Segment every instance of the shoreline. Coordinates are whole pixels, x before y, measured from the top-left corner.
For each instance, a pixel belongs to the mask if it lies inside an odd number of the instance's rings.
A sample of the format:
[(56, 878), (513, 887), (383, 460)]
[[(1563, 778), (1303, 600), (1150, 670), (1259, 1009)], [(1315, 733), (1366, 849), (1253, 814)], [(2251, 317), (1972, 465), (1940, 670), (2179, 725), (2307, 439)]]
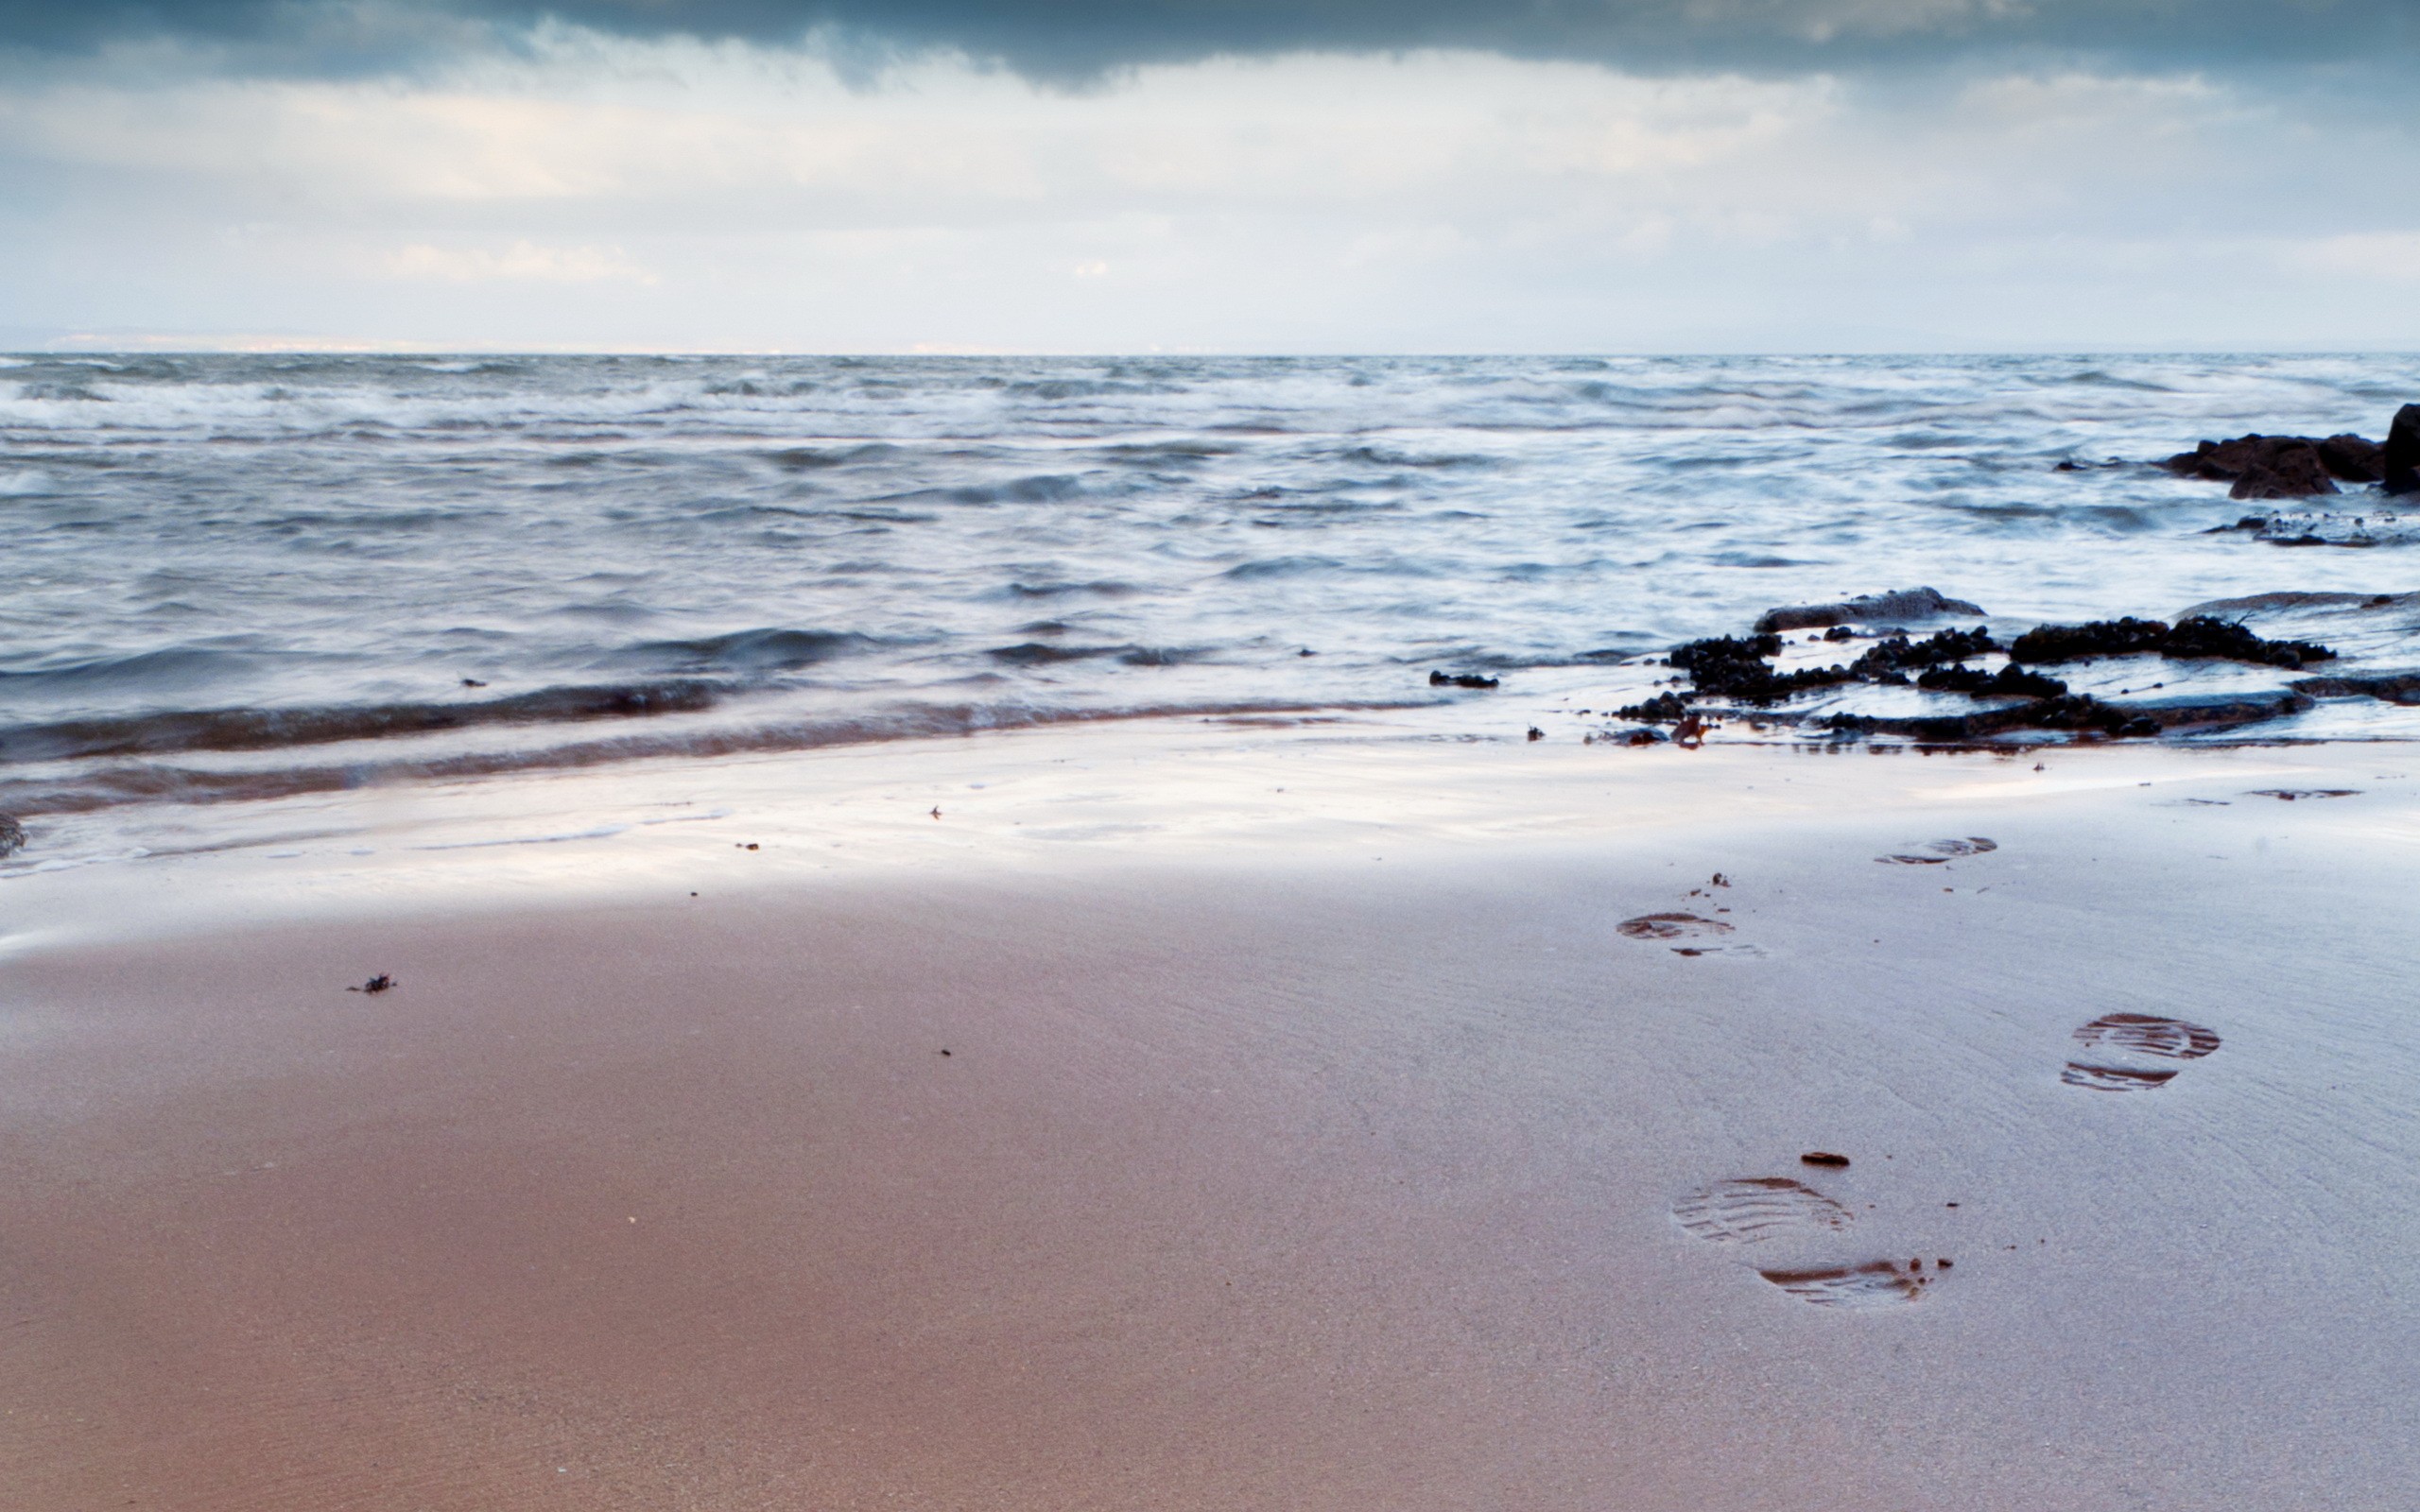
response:
[[(2278, 753), (2111, 747), (2031, 760), (1370, 740), (1304, 728), (1067, 742), (1026, 734), (835, 761), (732, 763), (511, 791), (354, 795), (337, 819), (385, 824), (375, 856), (331, 840), (19, 879), (0, 1026), (0, 1458), (43, 1508), (1177, 1507), (1804, 1509), (2394, 1507), (2420, 1468), (2400, 1422), (2420, 1347), (2410, 1264), (2420, 1039), (2406, 1004), (2420, 771), (2381, 747)], [(2221, 1040), (2151, 1091), (2109, 1092), (2062, 1080), (2088, 1022), (2113, 1012), (2189, 1020)], [(1691, 1226), (1729, 1182), (1795, 1180), (1842, 1214), (1738, 1242)], [(722, 817), (539, 844), (495, 832), (600, 816), (614, 803), (730, 808)], [(1623, 921), (1676, 913), (1729, 929), (1638, 937)]]
[(44, 823), (1, 870), (0, 960), (48, 942), (457, 906), (465, 899), (536, 909), (647, 896), (677, 878), (717, 887), (945, 865), (1050, 870), (1140, 855), (1198, 856), (1239, 846), (1277, 858), (1355, 852), (1368, 842), (1454, 850), (1698, 822), (1700, 803), (1784, 817), (1842, 801), (1870, 807), (1895, 793), (1915, 803), (2065, 795), (2079, 786), (2366, 782), (2344, 773), (2379, 765), (2420, 772), (2420, 743), (2396, 741), (2088, 743), (2051, 747), (1713, 740), (1699, 747), (1521, 740), (1499, 709), (1479, 702), (1450, 708), (1098, 721), (767, 753), (670, 758), (441, 782), (372, 783), (235, 804), (152, 804), (111, 812), (109, 829)]

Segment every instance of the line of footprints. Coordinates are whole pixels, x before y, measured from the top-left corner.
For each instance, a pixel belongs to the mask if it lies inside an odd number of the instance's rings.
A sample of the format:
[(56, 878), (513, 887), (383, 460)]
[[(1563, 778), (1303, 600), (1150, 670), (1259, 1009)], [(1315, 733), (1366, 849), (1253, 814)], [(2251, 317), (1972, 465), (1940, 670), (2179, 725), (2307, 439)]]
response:
[[(1757, 1275), (1788, 1296), (1825, 1308), (1863, 1309), (1916, 1303), (1956, 1268), (1950, 1256), (1871, 1259), (1841, 1263), (1821, 1258), (1831, 1237), (1851, 1229), (1856, 1215), (1847, 1205), (1794, 1177), (1752, 1177), (1718, 1181), (1686, 1194), (1673, 1206), (1672, 1216), (1684, 1231), (1702, 1241), (1731, 1246), (1757, 1246), (1790, 1263), (1757, 1265)], [(2080, 1026), (2071, 1035), (2076, 1046), (2060, 1077), (2065, 1085), (2100, 1091), (2129, 1092), (2157, 1090), (2175, 1078), (2186, 1063), (2208, 1056), (2221, 1044), (2215, 1030), (2183, 1021), (2135, 1013), (2111, 1013)], [(1645, 915), (1617, 925), (1619, 933), (1634, 938), (1689, 942), (1672, 948), (1686, 956), (1714, 953), (1708, 942), (1732, 932), (1728, 923), (1688, 912)], [(1876, 860), (1891, 865), (1931, 865), (1994, 851), (1996, 843), (1979, 836), (1936, 841)], [(1829, 1152), (1809, 1152), (1800, 1159), (1810, 1168), (1846, 1169), (1850, 1160)], [(1718, 873), (1713, 885), (1729, 885)]]

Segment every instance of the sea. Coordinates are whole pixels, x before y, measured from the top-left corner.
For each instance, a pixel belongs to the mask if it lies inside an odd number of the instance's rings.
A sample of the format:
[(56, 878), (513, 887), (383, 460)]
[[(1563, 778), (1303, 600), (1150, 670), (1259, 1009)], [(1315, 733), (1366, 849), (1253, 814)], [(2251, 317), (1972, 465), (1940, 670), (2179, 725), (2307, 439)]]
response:
[[(1130, 717), (1501, 707), (1508, 739), (1535, 725), (1530, 707), (1605, 709), (1680, 641), (1743, 631), (1766, 608), (1923, 585), (1980, 606), (1996, 627), (2136, 614), (2275, 592), (2380, 596), (2420, 589), (2420, 512), (2360, 488), (2305, 504), (2294, 532), (2236, 530), (2248, 506), (2143, 464), (2208, 438), (2256, 431), (2382, 436), (2397, 406), (2420, 399), (2420, 356), (2250, 356), (1077, 358), (26, 354), (0, 360), (0, 500), (9, 590), (0, 597), (0, 813), (96, 825), (159, 804), (193, 810), (370, 784), (447, 782), (631, 761), (789, 750)], [(2420, 733), (2368, 717), (2250, 727), (2234, 739)], [(1437, 673), (1496, 680), (1493, 690), (1434, 684)], [(2367, 656), (2392, 663), (2402, 642), (2372, 638)]]

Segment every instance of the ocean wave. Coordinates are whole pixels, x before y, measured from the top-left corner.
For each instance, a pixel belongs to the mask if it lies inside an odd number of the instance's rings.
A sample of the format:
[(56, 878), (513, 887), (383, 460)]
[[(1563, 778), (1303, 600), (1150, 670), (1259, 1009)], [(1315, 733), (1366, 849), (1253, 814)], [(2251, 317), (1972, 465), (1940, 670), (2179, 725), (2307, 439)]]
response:
[(1106, 579), (1076, 582), (1044, 582), (1034, 583), (1013, 580), (994, 591), (994, 595), (1019, 599), (1029, 598), (1051, 598), (1077, 595), (1089, 595), (1106, 597), (1124, 597), (1143, 591), (1132, 584)]
[(787, 447), (763, 454), (766, 459), (781, 469), (796, 472), (811, 472), (889, 460), (902, 455), (902, 449), (892, 444), (873, 442), (822, 448), (811, 447)]
[(71, 656), (42, 661), (32, 665), (0, 669), (0, 688), (18, 694), (60, 689), (87, 692), (102, 690), (179, 694), (246, 678), (259, 671), (263, 660), (255, 653), (193, 645), (171, 645), (120, 655), (78, 658)]
[(1009, 504), (1058, 503), (1080, 497), (1086, 490), (1084, 480), (1075, 473), (1046, 473), (1007, 478), (985, 484), (931, 488), (886, 496), (886, 502), (918, 501), (968, 506)]
[(272, 749), (495, 726), (589, 721), (700, 711), (713, 707), (723, 690), (702, 681), (560, 687), (487, 699), (290, 709), (224, 709), (164, 712), (139, 716), (0, 727), (0, 759), (15, 762), (52, 761), (206, 750), (232, 751)]
[(1248, 581), (1281, 578), (1338, 571), (1348, 565), (1340, 558), (1322, 556), (1297, 555), (1257, 559), (1236, 564), (1224, 570), (1219, 576), (1229, 579)]
[(873, 649), (885, 644), (877, 638), (857, 633), (767, 627), (689, 639), (649, 641), (633, 644), (610, 654), (607, 661), (689, 672), (717, 672), (752, 674), (800, 669)]
[(93, 813), (130, 804), (163, 803), (203, 805), (259, 801), (406, 782), (452, 782), (667, 759), (698, 759), (786, 752), (1055, 726), (1165, 718), (1303, 715), (1406, 708), (1434, 700), (1423, 698), (1371, 702), (1222, 701), (1079, 710), (974, 704), (912, 706), (859, 717), (690, 730), (544, 747), (480, 749), (447, 754), (228, 769), (149, 763), (96, 766), (66, 774), (0, 778), (0, 811), (25, 817)]

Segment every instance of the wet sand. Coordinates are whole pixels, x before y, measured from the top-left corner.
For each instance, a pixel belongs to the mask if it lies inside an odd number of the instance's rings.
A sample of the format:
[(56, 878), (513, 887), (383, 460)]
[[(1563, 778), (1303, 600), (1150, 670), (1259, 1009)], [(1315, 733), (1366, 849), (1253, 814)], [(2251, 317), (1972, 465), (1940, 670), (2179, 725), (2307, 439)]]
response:
[[(814, 875), (767, 870), (725, 833), (562, 905), (519, 890), (363, 905), (295, 923), (268, 904), (199, 927), (26, 944), (0, 965), (0, 1502), (27, 1508), (1440, 1508), (1806, 1509), (2405, 1508), (2419, 1479), (2420, 1020), (2412, 997), (2420, 767), (2386, 747), (2296, 754), (2289, 779), (2221, 754), (2061, 756), (2099, 781), (2021, 791), (1999, 765), (1744, 754), (1633, 770), (1688, 774), (1686, 815), (1579, 826), (1466, 751), (1416, 758), (1530, 816), (1480, 837), (1447, 823), (1359, 824), (1312, 844), (1132, 845), (1063, 865), (965, 859)], [(1821, 769), (1822, 800), (1760, 811), (1746, 790)]]

